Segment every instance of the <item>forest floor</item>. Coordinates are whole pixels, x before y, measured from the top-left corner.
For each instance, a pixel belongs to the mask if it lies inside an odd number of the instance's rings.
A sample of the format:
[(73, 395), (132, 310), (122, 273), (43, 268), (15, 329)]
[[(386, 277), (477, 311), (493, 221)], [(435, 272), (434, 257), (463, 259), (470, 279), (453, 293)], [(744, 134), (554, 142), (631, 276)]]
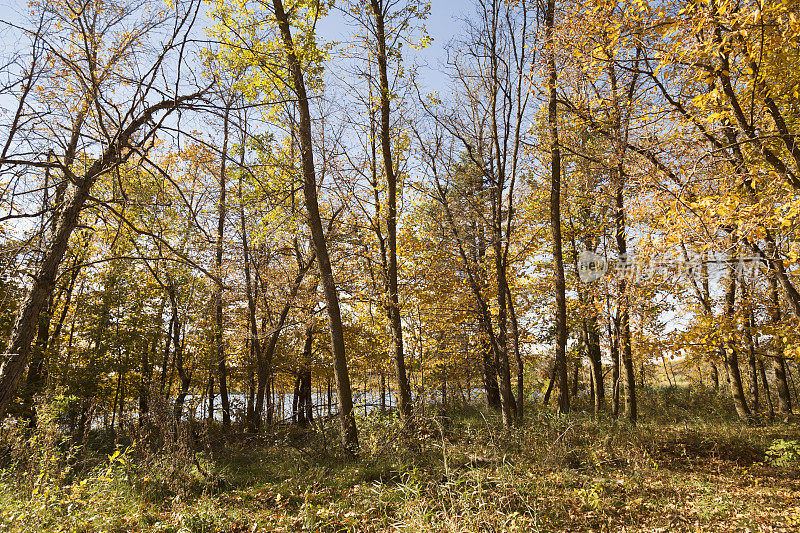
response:
[(152, 434), (113, 439), (100, 435), (86, 443), (87, 454), (66, 447), (53, 431), (42, 429), (25, 441), (4, 436), (2, 453), (4, 468), (0, 474), (0, 531), (169, 531), (173, 532), (342, 531), (800, 531), (800, 424), (760, 421), (746, 427), (717, 413), (724, 401), (708, 396), (705, 400), (677, 392), (662, 391), (642, 397), (642, 420), (636, 427), (607, 419), (597, 421), (585, 412), (557, 418), (548, 411), (529, 408), (524, 425), (505, 431), (495, 416), (481, 409), (438, 410), (418, 419), (415, 429), (402, 431), (395, 418), (375, 416), (360, 419), (361, 451), (357, 459), (345, 457), (336, 443), (334, 424), (314, 431), (288, 427), (257, 437), (223, 437), (215, 430), (154, 444)]

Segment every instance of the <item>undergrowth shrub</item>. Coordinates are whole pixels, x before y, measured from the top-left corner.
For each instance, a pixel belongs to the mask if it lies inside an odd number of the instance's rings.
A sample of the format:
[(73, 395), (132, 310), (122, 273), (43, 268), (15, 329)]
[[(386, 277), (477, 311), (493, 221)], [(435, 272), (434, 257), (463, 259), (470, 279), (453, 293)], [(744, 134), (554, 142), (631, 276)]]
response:
[(800, 441), (779, 439), (773, 442), (765, 452), (765, 462), (773, 466), (785, 467), (794, 466), (800, 466)]
[(576, 410), (563, 417), (542, 406), (526, 405), (525, 420), (511, 428), (504, 427), (499, 414), (483, 406), (451, 406), (419, 407), (411, 424), (405, 426), (396, 413), (373, 412), (357, 418), (361, 443), (359, 457), (351, 457), (341, 449), (338, 419), (318, 418), (309, 426), (277, 424), (258, 433), (223, 434), (217, 425), (186, 419), (176, 426), (170, 405), (154, 400), (147, 418), (123, 418), (112, 431), (95, 428), (80, 438), (62, 420), (75, 399), (54, 397), (39, 406), (39, 425), (32, 431), (21, 421), (6, 420), (0, 436), (0, 531), (191, 531), (248, 530), (227, 513), (230, 508), (268, 514), (281, 528), (329, 531), (400, 528), (435, 531), (486, 530), (530, 530), (543, 514), (541, 501), (547, 500), (549, 518), (593, 513), (595, 517), (614, 517), (625, 502), (619, 491), (640, 490), (659, 470), (725, 460), (746, 468), (766, 457), (775, 466), (799, 464), (800, 444), (783, 426), (743, 427), (723, 412), (705, 418), (704, 412), (726, 399), (706, 390), (708, 405), (700, 406), (683, 390), (645, 390), (641, 403), (658, 416), (643, 415), (638, 427), (604, 413), (597, 419), (589, 412)]
[(167, 409), (155, 409), (146, 420), (122, 420), (115, 431), (93, 430), (82, 436), (72, 434), (64, 423), (65, 412), (74, 402), (74, 398), (57, 395), (38, 403), (36, 428), (31, 430), (24, 420), (8, 418), (3, 422), (0, 443), (0, 530), (30, 531), (74, 531), (78, 530), (129, 531), (131, 525), (124, 517), (141, 516), (138, 510), (148, 506), (214, 492), (224, 482), (215, 471), (206, 430), (202, 424), (187, 419), (176, 426)]

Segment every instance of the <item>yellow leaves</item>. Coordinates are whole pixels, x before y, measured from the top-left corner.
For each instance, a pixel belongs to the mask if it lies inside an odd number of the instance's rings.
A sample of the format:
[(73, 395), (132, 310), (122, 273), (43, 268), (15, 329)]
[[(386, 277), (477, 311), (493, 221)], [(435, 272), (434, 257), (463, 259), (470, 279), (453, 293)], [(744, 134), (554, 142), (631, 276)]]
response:
[(417, 41), (416, 43), (412, 42), (408, 45), (413, 49), (418, 51), (426, 48), (430, 46), (434, 39), (430, 36), (426, 34)]
[[(219, 45), (219, 49), (211, 55), (229, 70), (240, 71), (244, 76), (237, 84), (237, 88), (251, 98), (262, 95), (268, 100), (284, 100), (291, 86), (283, 43), (273, 16), (267, 12), (261, 3), (252, 4), (237, 0), (230, 2), (223, 0), (216, 0), (210, 16), (217, 22), (206, 31)], [(291, 20), (295, 54), (302, 66), (307, 86), (311, 88), (321, 85), (323, 62), (327, 59), (329, 51), (326, 46), (318, 44), (316, 36), (316, 20), (327, 13), (328, 7), (325, 3), (298, 1), (288, 10)], [(267, 106), (268, 110), (274, 110), (275, 106)]]

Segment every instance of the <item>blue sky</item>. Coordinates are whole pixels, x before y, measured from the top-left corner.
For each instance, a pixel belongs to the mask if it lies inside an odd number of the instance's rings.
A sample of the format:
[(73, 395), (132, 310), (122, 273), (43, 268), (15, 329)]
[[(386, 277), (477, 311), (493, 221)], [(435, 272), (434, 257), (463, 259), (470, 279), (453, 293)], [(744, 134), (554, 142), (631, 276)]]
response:
[[(423, 84), (432, 89), (438, 89), (446, 83), (446, 79), (439, 71), (439, 65), (445, 58), (445, 48), (449, 41), (457, 36), (465, 17), (471, 16), (475, 9), (472, 0), (432, 0), (431, 5), (431, 15), (425, 22), (428, 33), (433, 39), (429, 47), (420, 51), (406, 51), (405, 58), (408, 66), (415, 64), (419, 67), (419, 71)], [(342, 16), (334, 8), (328, 17), (320, 22), (319, 31), (324, 40), (345, 40), (352, 29), (347, 27)], [(0, 0), (0, 20), (16, 23), (23, 21), (27, 10), (27, 0)], [(0, 52), (5, 56), (20, 44), (15, 38), (9, 38), (13, 31), (3, 24), (0, 28)]]
[[(404, 56), (406, 66), (417, 65), (423, 84), (432, 89), (437, 89), (446, 82), (445, 76), (440, 72), (439, 65), (446, 57), (445, 48), (450, 41), (458, 35), (459, 29), (463, 24), (460, 20), (474, 11), (473, 3), (468, 0), (432, 0), (431, 5), (431, 14), (425, 22), (428, 35), (434, 39), (429, 46), (421, 51), (411, 50), (405, 51)], [(348, 26), (343, 16), (334, 9), (325, 20), (320, 21), (319, 30), (320, 34), (325, 41), (346, 41), (354, 29)]]

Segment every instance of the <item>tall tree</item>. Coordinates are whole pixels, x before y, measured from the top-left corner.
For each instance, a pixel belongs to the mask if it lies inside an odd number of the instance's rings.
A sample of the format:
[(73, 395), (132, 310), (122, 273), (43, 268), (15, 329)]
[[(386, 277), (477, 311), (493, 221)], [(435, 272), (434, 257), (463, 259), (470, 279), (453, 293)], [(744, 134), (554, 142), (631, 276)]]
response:
[(403, 350), (402, 326), (398, 295), (397, 230), (397, 177), (395, 172), (391, 146), (390, 105), (391, 92), (389, 84), (387, 61), (387, 40), (385, 23), (391, 3), (380, 0), (371, 0), (371, 7), (375, 22), (375, 26), (380, 87), (380, 99), (381, 149), (385, 174), (387, 182), (387, 229), (388, 261), (387, 268), (388, 310), (391, 332), (391, 346), (395, 367), (398, 395), (398, 407), (402, 416), (408, 421), (412, 410), (410, 386), (407, 376)]
[(318, 262), (327, 309), (335, 373), (339, 397), (341, 433), (343, 446), (352, 453), (358, 453), (358, 436), (352, 404), (352, 395), (345, 351), (343, 328), (337, 289), (333, 274), (317, 198), (317, 181), (314, 163), (311, 115), (302, 66), (292, 36), (289, 18), (281, 0), (273, 0), (274, 13), (281, 36), (285, 57), (291, 77), (292, 89), (297, 99), (297, 105), (300, 117), (298, 128), (300, 142), (304, 193), (309, 225)]
[(222, 267), (224, 239), (227, 206), (226, 201), (228, 147), (230, 130), (230, 114), (234, 96), (229, 96), (224, 104), (223, 117), (222, 144), (220, 157), (219, 176), (219, 188), (218, 211), (215, 253), (215, 272), (219, 280), (214, 294), (215, 312), (214, 339), (217, 363), (217, 371), (222, 408), (222, 418), (224, 430), (229, 431), (231, 426), (230, 405), (228, 390), (228, 373), (226, 359), (224, 339), (224, 331)]
[(548, 122), (549, 129), (550, 159), (550, 220), (555, 284), (554, 285), (556, 305), (555, 314), (555, 357), (554, 376), (558, 386), (558, 411), (562, 414), (568, 413), (570, 407), (566, 355), (567, 333), (566, 302), (566, 285), (563, 260), (561, 224), (561, 156), (558, 132), (558, 106), (556, 56), (554, 32), (555, 28), (555, 0), (548, 0), (544, 16), (547, 52)]

